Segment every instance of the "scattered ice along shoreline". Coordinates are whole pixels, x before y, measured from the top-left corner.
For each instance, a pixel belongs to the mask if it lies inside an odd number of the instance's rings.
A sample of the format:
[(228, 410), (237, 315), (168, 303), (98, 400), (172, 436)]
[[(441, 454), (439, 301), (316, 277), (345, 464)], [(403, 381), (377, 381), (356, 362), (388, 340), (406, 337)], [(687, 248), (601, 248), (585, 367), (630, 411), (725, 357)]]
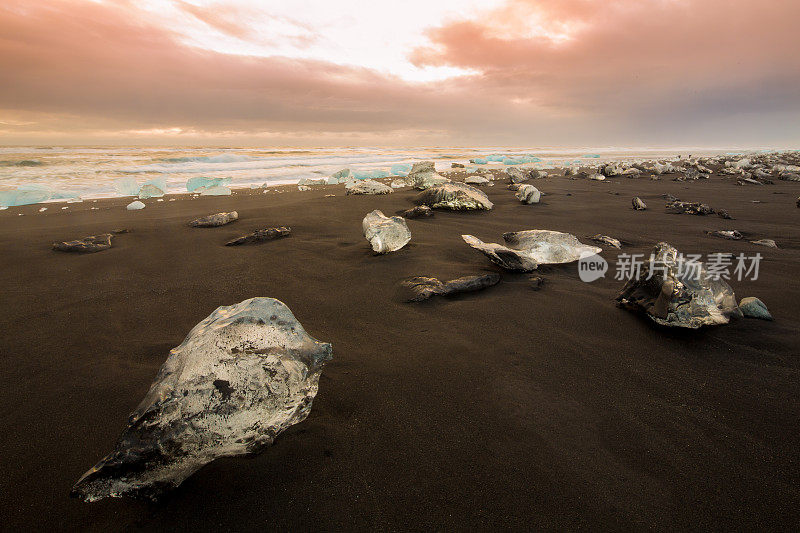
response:
[[(510, 148), (485, 147), (473, 148), (385, 149), (377, 148), (247, 149), (104, 147), (0, 147), (0, 194), (6, 203), (60, 201), (78, 197), (86, 199), (124, 196), (116, 184), (121, 180), (141, 186), (147, 183), (163, 184), (167, 193), (187, 193), (187, 180), (199, 178), (222, 180), (231, 188), (296, 183), (302, 179), (327, 177), (344, 168), (349, 168), (356, 177), (379, 177), (383, 175), (403, 175), (411, 163), (422, 160), (434, 160), (439, 170), (449, 168), (452, 162), (474, 167), (501, 167), (513, 164), (530, 164), (543, 168), (584, 164), (591, 165), (610, 159), (674, 158), (678, 155), (717, 155), (731, 153), (730, 149), (706, 150), (686, 148), (674, 149), (576, 148), (572, 149)], [(16, 194), (8, 193), (17, 188)], [(132, 194), (132, 185), (127, 193)]]

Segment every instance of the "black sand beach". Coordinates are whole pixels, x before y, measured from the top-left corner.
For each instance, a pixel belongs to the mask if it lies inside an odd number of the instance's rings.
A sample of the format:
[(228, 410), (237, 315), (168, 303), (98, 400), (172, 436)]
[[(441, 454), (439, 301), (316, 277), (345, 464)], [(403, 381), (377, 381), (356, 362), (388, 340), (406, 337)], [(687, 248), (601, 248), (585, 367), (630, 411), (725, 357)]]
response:
[[(361, 218), (375, 208), (389, 215), (411, 206), (416, 192), (406, 188), (386, 196), (345, 196), (343, 186), (237, 191), (230, 197), (179, 197), (175, 202), (148, 200), (143, 211), (126, 211), (123, 199), (60, 205), (30, 206), (0, 211), (0, 277), (3, 281), (0, 350), (2, 376), (0, 515), (7, 530), (261, 530), (712, 529), (794, 529), (800, 525), (800, 358), (800, 282), (800, 210), (795, 205), (800, 183), (742, 187), (718, 175), (694, 183), (617, 178), (599, 182), (558, 177), (531, 182), (547, 194), (540, 205), (521, 205), (503, 183), (484, 188), (496, 207), (488, 213), (437, 212), (433, 218), (410, 220), (412, 243), (394, 254), (373, 256), (361, 232)], [(287, 304), (312, 337), (333, 343), (334, 358), (326, 365), (310, 417), (279, 436), (274, 445), (258, 456), (216, 460), (185, 481), (166, 501), (156, 505), (116, 498), (89, 504), (69, 497), (70, 488), (87, 469), (108, 453), (172, 347), (215, 308), (256, 296), (272, 296)], [(738, 252), (763, 254), (757, 281), (730, 281), (738, 297), (757, 296), (767, 304), (775, 322), (739, 318), (728, 325), (695, 332), (665, 330), (615, 305), (613, 299), (623, 284), (610, 274), (593, 284), (580, 281), (576, 264), (539, 268), (546, 284), (536, 292), (528, 274), (505, 273), (460, 240), (463, 232), (497, 243), (503, 232), (537, 228), (570, 232), (588, 244), (590, 235), (606, 233), (627, 243), (621, 251), (603, 248), (611, 265), (619, 253), (648, 253), (655, 242), (667, 241), (685, 253)], [(397, 287), (404, 277), (424, 275), (446, 279), (488, 272), (501, 273), (501, 283), (478, 293), (404, 304)], [(115, 238), (112, 249), (89, 255), (58, 254), (49, 244), (118, 229), (132, 230)], [(735, 220), (665, 213), (662, 193), (728, 210)], [(292, 236), (257, 246), (225, 247), (224, 242), (258, 228), (290, 225)], [(189, 228), (186, 222), (198, 216), (236, 209), (241, 220), (219, 228)], [(719, 229), (738, 229), (749, 239), (728, 242), (703, 233)], [(779, 250), (750, 244), (757, 238), (776, 239)], [(631, 210), (631, 197), (641, 196), (649, 210)]]

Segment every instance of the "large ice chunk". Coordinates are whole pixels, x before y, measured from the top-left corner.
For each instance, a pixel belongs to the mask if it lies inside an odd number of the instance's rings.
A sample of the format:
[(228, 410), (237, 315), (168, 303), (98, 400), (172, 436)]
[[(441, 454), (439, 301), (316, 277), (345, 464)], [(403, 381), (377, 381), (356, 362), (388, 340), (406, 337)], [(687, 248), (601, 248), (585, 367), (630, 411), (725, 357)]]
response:
[(478, 189), (467, 184), (454, 182), (448, 182), (441, 185), (430, 187), (425, 190), (416, 197), (414, 202), (419, 205), (426, 205), (432, 208), (441, 208), (455, 210), (492, 210), (493, 204), (485, 193)]
[(526, 230), (502, 234), (506, 245), (486, 243), (471, 235), (461, 235), (465, 242), (488, 257), (491, 261), (508, 270), (515, 271), (528, 271), (535, 270), (539, 264), (557, 264), (573, 262), (585, 256), (599, 254), (602, 248), (582, 244), (573, 234), (547, 230)]
[(347, 195), (376, 195), (389, 194), (393, 193), (393, 189), (389, 186), (377, 181), (371, 180), (362, 180), (360, 181), (348, 183), (345, 187)]
[(655, 245), (650, 259), (646, 260), (637, 277), (628, 280), (616, 299), (622, 307), (644, 313), (659, 325), (696, 329), (704, 326), (728, 324), (730, 316), (740, 314), (732, 288), (722, 278), (710, 275), (702, 263), (685, 258), (672, 246), (664, 241)]
[(382, 254), (399, 250), (407, 244), (411, 239), (411, 233), (404, 218), (396, 216), (390, 218), (385, 216), (380, 210), (374, 210), (366, 215), (362, 222), (362, 227), (365, 238), (369, 241), (374, 252), (378, 254)]
[(408, 179), (415, 188), (422, 190), (445, 183), (449, 180), (436, 172), (434, 161), (424, 161), (415, 163), (408, 174)]
[(271, 298), (257, 297), (217, 309), (193, 328), (179, 346), (171, 350), (146, 396), (132, 415), (113, 452), (84, 474), (73, 488), (72, 494), (90, 502), (108, 497), (130, 496), (153, 499), (176, 487), (204, 465), (218, 458), (259, 452), (272, 443), (278, 434), (307, 417), (317, 392), (322, 367), (332, 356), (331, 344), (317, 341), (309, 335), (284, 303)]
[(529, 204), (539, 203), (541, 197), (541, 193), (535, 186), (527, 184), (523, 184), (517, 191), (516, 196), (522, 203)]

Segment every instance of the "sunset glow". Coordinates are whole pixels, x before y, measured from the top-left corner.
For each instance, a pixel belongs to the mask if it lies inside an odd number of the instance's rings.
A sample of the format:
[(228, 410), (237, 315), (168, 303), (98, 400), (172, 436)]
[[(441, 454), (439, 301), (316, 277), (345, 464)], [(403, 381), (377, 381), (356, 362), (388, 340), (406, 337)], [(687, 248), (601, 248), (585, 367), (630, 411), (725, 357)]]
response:
[(612, 2), (585, 0), (497, 0), (382, 2), (148, 0), (144, 1), (8, 0), (0, 8), (0, 142), (7, 144), (119, 142), (150, 143), (237, 142), (241, 144), (278, 143), (401, 145), (461, 144), (616, 145), (788, 145), (798, 140), (800, 62), (795, 25), (800, 13), (798, 2), (780, 0), (766, 5), (750, 0), (732, 3), (720, 0), (620, 0)]

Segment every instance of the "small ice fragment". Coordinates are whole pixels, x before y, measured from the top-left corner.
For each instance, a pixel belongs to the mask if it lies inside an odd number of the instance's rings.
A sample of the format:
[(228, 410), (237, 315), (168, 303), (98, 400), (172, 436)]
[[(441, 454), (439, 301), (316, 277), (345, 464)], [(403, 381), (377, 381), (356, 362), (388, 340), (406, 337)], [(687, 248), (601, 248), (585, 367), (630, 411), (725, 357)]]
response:
[(128, 210), (139, 210), (145, 208), (145, 204), (142, 202), (137, 200), (132, 202), (126, 206), (127, 211)]

